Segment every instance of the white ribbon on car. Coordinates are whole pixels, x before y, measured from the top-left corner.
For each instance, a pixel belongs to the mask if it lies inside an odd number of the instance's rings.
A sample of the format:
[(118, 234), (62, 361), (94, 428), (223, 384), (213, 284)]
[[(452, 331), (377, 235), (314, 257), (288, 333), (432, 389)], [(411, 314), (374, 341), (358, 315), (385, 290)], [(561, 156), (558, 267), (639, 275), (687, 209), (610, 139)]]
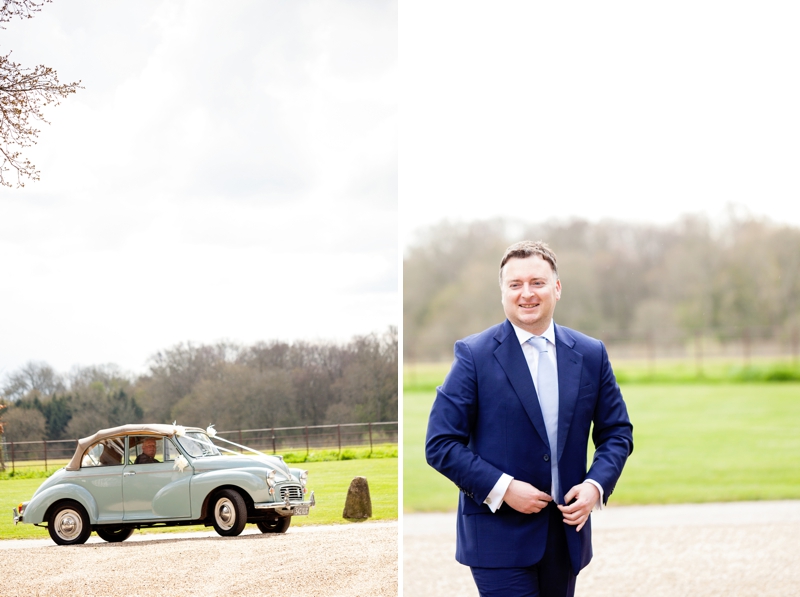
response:
[(173, 468), (178, 469), (182, 472), (188, 465), (188, 461), (183, 455), (179, 455), (175, 460)]
[[(207, 446), (232, 455), (245, 456), (252, 458), (261, 457), (269, 457), (269, 455), (244, 445), (239, 444), (218, 436), (213, 424), (207, 427), (206, 432), (208, 436), (236, 447), (251, 452), (255, 455), (245, 454), (223, 447), (211, 442), (204, 441), (195, 437), (186, 436), (185, 438), (203, 446)], [(275, 469), (277, 474), (280, 474), (287, 479), (291, 479), (291, 476), (287, 476), (282, 470)], [(283, 457), (279, 455), (273, 456), (283, 462)]]

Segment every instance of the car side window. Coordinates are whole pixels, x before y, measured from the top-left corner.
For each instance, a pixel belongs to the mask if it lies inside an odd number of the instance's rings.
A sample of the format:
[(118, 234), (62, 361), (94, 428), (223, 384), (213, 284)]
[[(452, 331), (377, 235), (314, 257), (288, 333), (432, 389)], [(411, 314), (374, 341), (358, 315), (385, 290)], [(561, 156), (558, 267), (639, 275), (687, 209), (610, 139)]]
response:
[(129, 436), (128, 449), (128, 464), (148, 464), (164, 462), (164, 438), (156, 436)]
[(81, 467), (113, 466), (123, 464), (124, 445), (121, 438), (108, 438), (92, 445), (85, 453), (81, 462)]
[(164, 462), (173, 461), (180, 456), (180, 453), (173, 443), (171, 439), (165, 437), (164, 442)]

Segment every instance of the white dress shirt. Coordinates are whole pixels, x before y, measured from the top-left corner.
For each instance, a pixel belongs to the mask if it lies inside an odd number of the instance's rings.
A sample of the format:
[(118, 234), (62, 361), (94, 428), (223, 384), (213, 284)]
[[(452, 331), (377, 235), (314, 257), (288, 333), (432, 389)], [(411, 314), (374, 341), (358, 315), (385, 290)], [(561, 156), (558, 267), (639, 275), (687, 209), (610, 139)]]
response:
[[(522, 348), (534, 385), (538, 394), (538, 367), (539, 353), (528, 341), (534, 334), (520, 328), (511, 323)], [(510, 475), (503, 473), (484, 502), (495, 513), (501, 506), (508, 487), (513, 479)], [(557, 373), (557, 365), (554, 324), (552, 319), (549, 326), (542, 336), (549, 342), (547, 355), (551, 360)], [(600, 493), (600, 497), (594, 508), (599, 510), (603, 508), (603, 488), (595, 481), (591, 479), (584, 480), (594, 485)], [(565, 495), (569, 489), (565, 489)], [(557, 457), (554, 452), (553, 457)]]

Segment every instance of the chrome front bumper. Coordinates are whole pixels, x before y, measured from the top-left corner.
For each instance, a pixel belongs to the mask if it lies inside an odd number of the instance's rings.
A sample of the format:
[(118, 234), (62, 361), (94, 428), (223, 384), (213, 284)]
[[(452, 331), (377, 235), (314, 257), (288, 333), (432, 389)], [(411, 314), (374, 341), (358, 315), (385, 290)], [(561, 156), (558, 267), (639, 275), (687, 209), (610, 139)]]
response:
[(255, 503), (254, 508), (258, 510), (274, 510), (283, 516), (298, 515), (307, 515), (309, 508), (315, 506), (315, 498), (313, 490), (308, 501), (300, 502), (290, 502), (288, 495), (285, 497), (283, 502), (277, 502)]
[(23, 521), (23, 515), (18, 512), (17, 508), (13, 508), (13, 517), (14, 523), (15, 525)]

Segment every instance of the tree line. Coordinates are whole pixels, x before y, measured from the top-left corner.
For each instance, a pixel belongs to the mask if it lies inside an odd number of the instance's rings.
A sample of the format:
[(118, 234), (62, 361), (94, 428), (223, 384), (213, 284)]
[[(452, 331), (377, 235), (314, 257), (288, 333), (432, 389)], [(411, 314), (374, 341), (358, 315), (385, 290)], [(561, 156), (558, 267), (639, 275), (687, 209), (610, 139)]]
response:
[(721, 343), (745, 336), (789, 342), (800, 326), (800, 228), (737, 214), (732, 210), (718, 222), (702, 215), (686, 215), (671, 226), (612, 221), (590, 222), (580, 219), (535, 223), (501, 220), (479, 221), (466, 224), (443, 223), (422, 231), (406, 251), (404, 261), (404, 358), (410, 362), (452, 358), (452, 342), (504, 320), (498, 282), (499, 263), (506, 247), (520, 239), (545, 240), (557, 254), (563, 291), (556, 313), (557, 322), (612, 342), (687, 342), (699, 331)]
[(175, 420), (184, 425), (204, 427), (213, 423), (218, 430), (263, 428), (343, 423), (398, 421), (398, 349), (397, 328), (391, 327), (384, 333), (356, 337), (345, 344), (271, 341), (246, 346), (233, 343), (201, 344), (183, 343), (155, 354), (149, 359), (147, 372), (138, 376), (127, 375), (113, 364), (76, 368), (66, 374), (60, 374), (44, 362), (31, 362), (5, 376), (0, 401), (0, 412), (6, 441), (53, 440), (85, 437), (100, 429), (130, 423), (170, 423)]

